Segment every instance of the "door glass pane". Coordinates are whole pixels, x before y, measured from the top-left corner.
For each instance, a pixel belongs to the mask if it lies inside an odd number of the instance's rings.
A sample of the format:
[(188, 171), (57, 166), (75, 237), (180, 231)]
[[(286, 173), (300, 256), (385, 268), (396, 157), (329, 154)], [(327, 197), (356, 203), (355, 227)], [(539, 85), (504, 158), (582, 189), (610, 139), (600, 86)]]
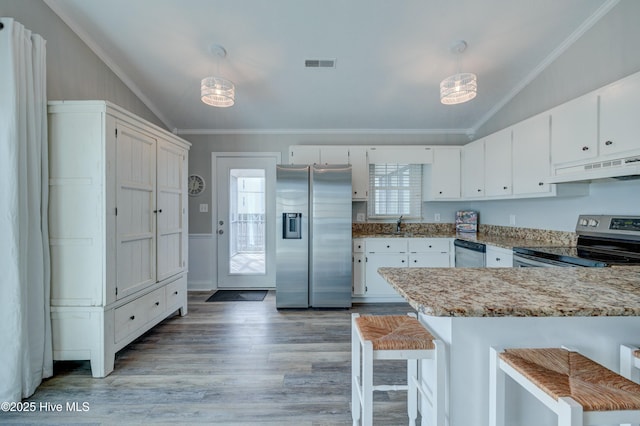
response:
[(230, 169), (229, 230), (229, 269), (231, 274), (253, 275), (266, 273), (265, 262), (265, 169)]

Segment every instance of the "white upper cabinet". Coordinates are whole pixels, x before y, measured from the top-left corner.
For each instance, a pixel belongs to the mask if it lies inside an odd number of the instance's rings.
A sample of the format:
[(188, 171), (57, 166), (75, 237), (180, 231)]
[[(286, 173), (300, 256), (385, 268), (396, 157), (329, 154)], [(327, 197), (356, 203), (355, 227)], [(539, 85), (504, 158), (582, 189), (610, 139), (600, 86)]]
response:
[(320, 155), (319, 160), (320, 164), (349, 164), (349, 146), (320, 146)]
[(640, 72), (606, 87), (600, 93), (600, 125), (599, 152), (600, 156), (611, 156), (631, 151), (638, 151), (640, 147), (640, 120), (638, 116), (638, 112), (640, 105)]
[(349, 163), (352, 167), (352, 200), (367, 200), (368, 192), (369, 178), (368, 171), (367, 150), (365, 146), (349, 146)]
[(461, 147), (433, 147), (433, 164), (425, 166), (425, 199), (430, 200), (459, 199), (461, 191)]
[(484, 139), (485, 151), (485, 195), (489, 197), (512, 195), (512, 165), (511, 158), (512, 152), (511, 129), (509, 128), (495, 133), (489, 136)]
[(543, 113), (519, 123), (513, 127), (513, 163), (513, 191), (514, 195), (549, 193), (552, 189), (552, 185), (543, 182), (548, 177), (551, 169), (550, 158), (550, 120), (549, 113)]
[(596, 94), (588, 94), (554, 108), (550, 111), (552, 123), (551, 128), (551, 158), (553, 164), (564, 163), (591, 159), (598, 155), (597, 133), (598, 125), (598, 98)]
[(289, 164), (320, 164), (320, 146), (296, 145), (290, 147), (289, 152)]
[(376, 146), (368, 148), (368, 157), (369, 163), (374, 164), (394, 163), (397, 164), (428, 164), (432, 163), (433, 159), (432, 147), (428, 146)]
[(462, 190), (464, 198), (473, 198), (484, 197), (485, 193), (485, 140), (481, 139), (463, 146), (462, 151)]

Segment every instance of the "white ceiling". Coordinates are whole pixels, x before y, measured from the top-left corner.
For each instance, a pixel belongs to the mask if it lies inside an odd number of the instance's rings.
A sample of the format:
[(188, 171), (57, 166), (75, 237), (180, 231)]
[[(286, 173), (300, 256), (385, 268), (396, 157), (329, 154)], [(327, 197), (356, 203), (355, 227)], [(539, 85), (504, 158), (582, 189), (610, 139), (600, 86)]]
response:
[[(472, 133), (616, 4), (616, 0), (218, 0), (44, 0), (92, 48), (169, 128), (184, 133), (271, 132), (351, 132)], [(449, 49), (460, 38), (468, 43), (467, 51), (459, 56), (460, 70), (478, 74), (478, 97), (467, 103), (448, 107), (439, 103), (439, 81), (458, 70), (458, 58)], [(200, 79), (217, 74), (236, 83), (236, 104), (229, 108), (213, 108), (202, 103), (199, 98)], [(335, 69), (305, 69), (304, 59), (336, 59)], [(222, 61), (210, 53), (212, 44), (221, 44), (229, 53)]]

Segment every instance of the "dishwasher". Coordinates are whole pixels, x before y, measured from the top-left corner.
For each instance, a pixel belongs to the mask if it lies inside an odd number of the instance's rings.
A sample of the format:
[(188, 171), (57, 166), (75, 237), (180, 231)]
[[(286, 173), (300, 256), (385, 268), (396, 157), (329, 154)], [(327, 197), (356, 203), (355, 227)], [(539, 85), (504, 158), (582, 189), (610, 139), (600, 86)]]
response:
[(476, 242), (458, 239), (454, 239), (455, 259), (455, 267), (469, 267), (474, 268), (485, 267), (485, 260), (486, 248), (485, 244)]

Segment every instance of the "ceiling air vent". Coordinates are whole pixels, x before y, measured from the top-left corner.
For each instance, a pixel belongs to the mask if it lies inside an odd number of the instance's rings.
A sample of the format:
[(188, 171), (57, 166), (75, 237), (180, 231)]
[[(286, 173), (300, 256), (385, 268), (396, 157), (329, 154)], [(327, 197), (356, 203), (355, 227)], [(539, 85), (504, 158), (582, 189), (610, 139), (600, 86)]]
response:
[(305, 61), (305, 68), (335, 68), (335, 59), (308, 59), (306, 60)]

